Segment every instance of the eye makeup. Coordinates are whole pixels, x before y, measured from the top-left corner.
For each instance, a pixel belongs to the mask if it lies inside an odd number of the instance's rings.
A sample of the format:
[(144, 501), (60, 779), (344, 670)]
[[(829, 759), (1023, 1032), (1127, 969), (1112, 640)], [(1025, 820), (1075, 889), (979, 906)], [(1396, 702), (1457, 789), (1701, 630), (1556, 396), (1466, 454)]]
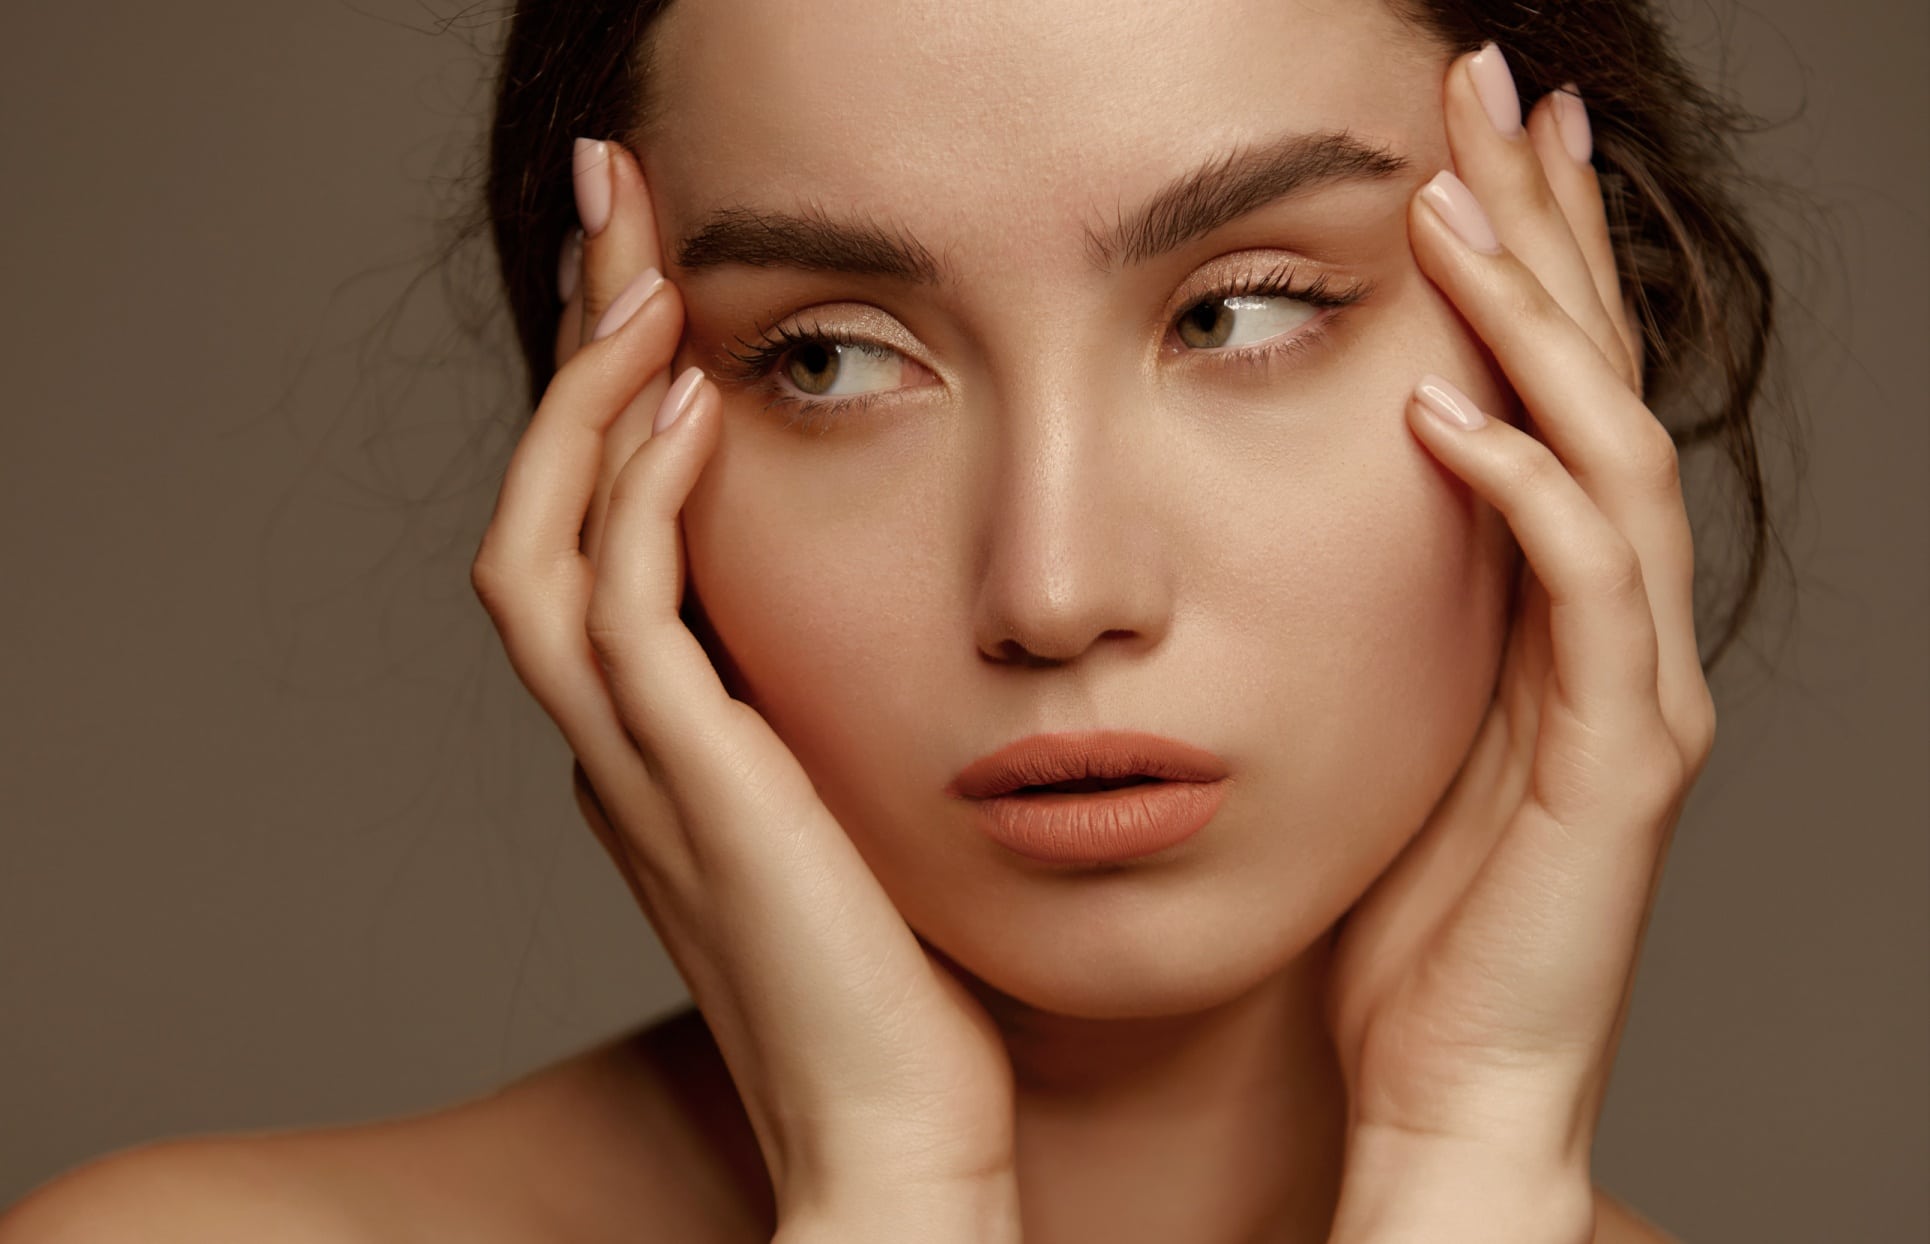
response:
[[(1267, 269), (1251, 269), (1193, 295), (1168, 320), (1168, 339), (1182, 342), (1176, 346), (1162, 345), (1162, 355), (1198, 355), (1209, 361), (1181, 364), (1221, 367), (1270, 368), (1322, 343), (1340, 314), (1372, 293), (1373, 283), (1364, 279), (1339, 279), (1323, 272), (1305, 280), (1300, 274), (1302, 263), (1290, 260)], [(902, 387), (831, 399), (809, 394), (785, 378), (791, 364), (798, 356), (839, 359), (850, 358), (863, 367), (900, 359), (904, 368), (930, 373), (898, 348), (841, 326), (782, 322), (759, 332), (754, 338), (734, 337), (738, 349), (726, 347), (716, 369), (717, 377), (765, 398), (763, 410), (785, 412), (785, 427), (820, 433), (866, 409), (907, 392)], [(1257, 310), (1251, 301), (1276, 297), (1305, 305), (1316, 312), (1290, 330), (1244, 346), (1190, 348), (1171, 331), (1174, 324), (1221, 301), (1239, 300), (1246, 305), (1226, 309), (1237, 312)]]

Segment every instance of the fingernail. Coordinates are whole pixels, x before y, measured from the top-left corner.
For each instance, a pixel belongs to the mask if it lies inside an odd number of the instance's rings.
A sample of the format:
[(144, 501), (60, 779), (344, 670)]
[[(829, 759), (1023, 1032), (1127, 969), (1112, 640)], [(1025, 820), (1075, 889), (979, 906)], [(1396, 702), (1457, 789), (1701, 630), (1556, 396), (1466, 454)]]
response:
[(573, 168), (576, 205), (581, 224), (588, 238), (597, 236), (608, 223), (612, 200), (612, 175), (607, 141), (576, 138), (574, 147)]
[(1577, 85), (1572, 82), (1564, 84), (1556, 93), (1553, 104), (1559, 136), (1570, 155), (1580, 164), (1589, 164), (1592, 153), (1592, 132), (1585, 105), (1581, 102)]
[(583, 251), (583, 235), (581, 229), (572, 229), (567, 236), (562, 247), (559, 262), (558, 282), (559, 302), (567, 303), (578, 289)]
[(1504, 136), (1515, 137), (1523, 132), (1521, 109), (1517, 90), (1509, 67), (1498, 45), (1489, 40), (1468, 64), (1478, 97), (1495, 130)]
[(1441, 170), (1422, 188), (1421, 195), (1459, 237), (1474, 250), (1489, 254), (1500, 254), (1501, 247), (1487, 215), (1466, 185), (1450, 170)]
[(659, 434), (672, 425), (692, 404), (699, 384), (705, 377), (700, 367), (693, 365), (686, 369), (666, 393), (653, 424), (653, 435)]
[(652, 267), (644, 270), (627, 285), (605, 311), (592, 334), (592, 341), (599, 341), (620, 330), (663, 285), (663, 278), (656, 268)]
[(1427, 373), (1418, 384), (1414, 394), (1425, 409), (1451, 426), (1463, 430), (1478, 428), (1488, 419), (1485, 413), (1461, 390), (1439, 375)]

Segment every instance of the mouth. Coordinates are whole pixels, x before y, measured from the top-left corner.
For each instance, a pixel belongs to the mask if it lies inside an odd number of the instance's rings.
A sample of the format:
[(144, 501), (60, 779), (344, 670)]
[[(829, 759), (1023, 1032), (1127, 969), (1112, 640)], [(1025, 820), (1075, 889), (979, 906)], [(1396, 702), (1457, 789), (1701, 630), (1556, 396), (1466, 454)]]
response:
[(1172, 849), (1206, 827), (1228, 798), (1228, 783), (1202, 764), (1202, 771), (1164, 778), (1119, 765), (1111, 772), (1072, 774), (1033, 771), (986, 780), (976, 798), (975, 827), (1007, 851), (1037, 862), (1081, 868), (1112, 867)]
[(1005, 796), (1024, 796), (1044, 794), (1101, 792), (1141, 785), (1161, 782), (1165, 780), (1147, 775), (1129, 775), (1117, 777), (1092, 777), (1061, 781), (1040, 785), (1027, 785), (1004, 792)]
[(1228, 776), (1228, 765), (1212, 752), (1172, 739), (1137, 731), (1093, 730), (1029, 736), (976, 760), (960, 772), (947, 789), (951, 794), (969, 799), (1094, 794), (1150, 785), (1174, 786), (1216, 782)]

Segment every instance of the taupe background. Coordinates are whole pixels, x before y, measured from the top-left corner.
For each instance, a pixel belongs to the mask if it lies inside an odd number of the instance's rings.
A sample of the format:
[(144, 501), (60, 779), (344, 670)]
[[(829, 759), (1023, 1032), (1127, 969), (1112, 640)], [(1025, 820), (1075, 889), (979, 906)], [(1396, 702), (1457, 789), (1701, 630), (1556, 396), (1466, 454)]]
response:
[[(11, 7), (0, 42), (0, 652), (0, 1204), (80, 1159), (165, 1135), (343, 1121), (427, 1108), (488, 1087), (686, 1001), (682, 984), (571, 806), (564, 746), (513, 678), (465, 580), (516, 414), (506, 336), (479, 343), (456, 333), (437, 277), (411, 287), (476, 162), (484, 56), (500, 29), (494, 10), (438, 30), (460, 4), (97, 0)], [(1768, 451), (1797, 580), (1771, 600), (1751, 652), (1717, 673), (1721, 742), (1685, 816), (1663, 886), (1598, 1150), (1598, 1180), (1691, 1241), (1908, 1241), (1930, 1236), (1930, 859), (1926, 346), (1930, 344), (1929, 9), (1897, 0), (1759, 0), (1745, 8), (1682, 2), (1682, 37), (1744, 104), (1780, 123), (1752, 143), (1755, 163), (1808, 195), (1809, 219), (1774, 216), (1801, 415), (1771, 422)]]

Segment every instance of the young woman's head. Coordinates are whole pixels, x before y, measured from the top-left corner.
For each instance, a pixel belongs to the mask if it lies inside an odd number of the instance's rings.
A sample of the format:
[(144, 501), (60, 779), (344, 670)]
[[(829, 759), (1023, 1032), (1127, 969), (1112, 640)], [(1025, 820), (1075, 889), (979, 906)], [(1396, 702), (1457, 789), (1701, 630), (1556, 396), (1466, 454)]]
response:
[[(724, 439), (684, 511), (690, 617), (733, 686), (791, 746), (915, 930), (982, 980), (1032, 1006), (1091, 1017), (1195, 1011), (1243, 992), (1314, 944), (1399, 851), (1462, 764), (1496, 678), (1517, 554), (1505, 525), (1415, 442), (1402, 410), (1422, 372), (1446, 374), (1492, 411), (1517, 409), (1480, 341), (1414, 264), (1405, 224), (1409, 196), (1448, 161), (1441, 76), (1453, 55), (1495, 37), (1507, 52), (1526, 104), (1571, 79), (1590, 106), (1625, 280), (1647, 332), (1647, 396), (1680, 436), (1718, 436), (1759, 500), (1748, 418), (1767, 329), (1767, 287), (1750, 240), (1721, 195), (1717, 110), (1688, 81), (1635, 0), (1551, 5), (1344, 0), (1214, 0), (1201, 4), (717, 0), (713, 3), (519, 5), (501, 81), (489, 194), (496, 241), (536, 396), (553, 373), (556, 255), (574, 222), (570, 146), (577, 135), (622, 139), (640, 160), (687, 321), (676, 365), (701, 364), (725, 393)], [(1207, 748), (1228, 762), (1231, 793), (1210, 830), (1165, 864), (1096, 877), (1021, 866), (977, 831), (945, 787), (970, 760), (1022, 736), (1084, 727), (1148, 730)]]

